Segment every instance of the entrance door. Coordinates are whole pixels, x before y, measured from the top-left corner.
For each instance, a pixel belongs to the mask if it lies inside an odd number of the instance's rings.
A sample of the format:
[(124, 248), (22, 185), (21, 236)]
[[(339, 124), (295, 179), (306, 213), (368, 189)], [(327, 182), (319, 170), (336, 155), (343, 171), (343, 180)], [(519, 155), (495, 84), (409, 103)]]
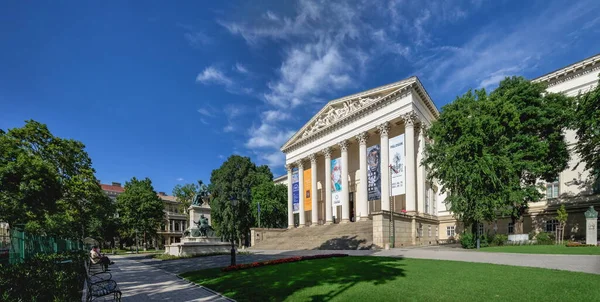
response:
[(349, 209), (350, 213), (349, 218), (350, 216), (350, 221), (354, 222), (355, 220), (354, 200), (354, 192), (350, 192), (349, 195)]

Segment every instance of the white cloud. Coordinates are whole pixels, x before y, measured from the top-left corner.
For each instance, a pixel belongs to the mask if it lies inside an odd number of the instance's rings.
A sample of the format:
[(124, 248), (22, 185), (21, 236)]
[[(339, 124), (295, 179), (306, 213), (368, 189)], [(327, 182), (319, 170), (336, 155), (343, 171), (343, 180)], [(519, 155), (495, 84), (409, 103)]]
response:
[(259, 158), (266, 162), (267, 165), (273, 170), (277, 169), (281, 169), (285, 164), (285, 156), (282, 152), (278, 151), (274, 152), (258, 153)]
[(199, 31), (195, 31), (197, 32), (189, 32), (184, 34), (184, 37), (192, 47), (200, 47), (205, 46), (212, 43), (212, 39), (204, 33)]
[(196, 79), (197, 82), (201, 82), (204, 84), (214, 83), (229, 86), (233, 85), (233, 81), (228, 77), (220, 70), (213, 66), (205, 68), (203, 72), (199, 74)]
[(282, 130), (281, 128), (271, 125), (263, 123), (257, 128), (251, 128), (249, 132), (250, 138), (246, 143), (246, 147), (250, 149), (260, 149), (265, 148), (278, 149), (295, 133), (294, 131)]
[(235, 70), (240, 73), (245, 74), (247, 74), (249, 72), (245, 66), (240, 63), (236, 63), (234, 67), (234, 71)]
[(213, 117), (214, 115), (206, 108), (201, 108), (196, 111), (202, 115), (209, 117)]
[(220, 154), (218, 156), (219, 159), (223, 159), (226, 157), (224, 155)]
[(200, 118), (200, 122), (206, 125), (210, 124), (203, 118)]
[(267, 20), (274, 21), (278, 21), (280, 20), (278, 16), (274, 13), (272, 11), (268, 10), (267, 12), (263, 14), (263, 17), (267, 19)]
[(277, 110), (269, 110), (262, 113), (262, 118), (265, 122), (270, 123), (279, 121), (283, 121), (287, 120), (291, 118), (291, 114), (288, 112)]
[(182, 177), (175, 179), (180, 182), (185, 180), (183, 179), (185, 178), (180, 178)]
[(230, 105), (225, 106), (223, 110), (224, 113), (227, 119), (227, 124), (223, 129), (224, 132), (234, 132), (236, 129), (235, 123), (234, 123), (238, 118), (239, 117), (246, 113), (246, 109), (244, 106), (238, 105), (228, 104)]

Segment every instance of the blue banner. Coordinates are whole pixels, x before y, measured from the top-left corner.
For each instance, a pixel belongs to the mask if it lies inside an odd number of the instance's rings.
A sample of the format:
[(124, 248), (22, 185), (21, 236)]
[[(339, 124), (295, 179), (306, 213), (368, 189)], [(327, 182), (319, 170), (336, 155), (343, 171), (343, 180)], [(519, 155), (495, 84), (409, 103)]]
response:
[(293, 212), (298, 212), (299, 210), (299, 179), (298, 170), (294, 169), (292, 173), (292, 187), (293, 207)]

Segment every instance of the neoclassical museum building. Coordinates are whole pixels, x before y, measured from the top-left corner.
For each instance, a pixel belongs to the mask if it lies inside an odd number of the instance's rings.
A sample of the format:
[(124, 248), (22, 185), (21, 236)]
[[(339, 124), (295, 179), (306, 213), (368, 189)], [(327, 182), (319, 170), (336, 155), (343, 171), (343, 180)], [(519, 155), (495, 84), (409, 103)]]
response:
[[(426, 169), (419, 164), (423, 158), (426, 139), (423, 132), (440, 116), (438, 109), (417, 77), (411, 77), (400, 81), (330, 101), (280, 148), (285, 155), (287, 174), (274, 180), (288, 185), (288, 228), (315, 227), (336, 223), (347, 224), (369, 221), (373, 227), (373, 243), (381, 247), (389, 243), (390, 211), (393, 211), (396, 246), (436, 244), (453, 238), (463, 230), (447, 208), (445, 202), (446, 197), (437, 184), (426, 181)], [(580, 165), (574, 169), (580, 158), (572, 152), (570, 165), (555, 182), (546, 183), (546, 198), (531, 205), (524, 219), (524, 231), (554, 231), (558, 222), (554, 218), (558, 206), (564, 203), (569, 213), (566, 236), (585, 237), (585, 220), (583, 213), (591, 204), (600, 209), (600, 182)], [(561, 92), (571, 96), (588, 90), (597, 84), (600, 71), (600, 54), (531, 80), (547, 83), (549, 92)], [(513, 227), (509, 219), (501, 219), (495, 222), (479, 226), (480, 232), (513, 233)], [(566, 136), (571, 147), (576, 141), (575, 132), (568, 130)]]

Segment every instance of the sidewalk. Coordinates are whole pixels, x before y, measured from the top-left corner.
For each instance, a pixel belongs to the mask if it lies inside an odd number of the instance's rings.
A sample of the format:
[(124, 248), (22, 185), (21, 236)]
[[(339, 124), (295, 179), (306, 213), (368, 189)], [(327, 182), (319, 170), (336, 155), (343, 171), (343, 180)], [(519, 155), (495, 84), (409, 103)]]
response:
[(165, 271), (139, 262), (125, 256), (113, 256), (110, 258), (116, 262), (110, 268), (113, 278), (118, 284), (122, 292), (122, 301), (126, 302), (159, 301), (234, 301), (204, 287), (195, 285), (184, 280), (171, 273)]

